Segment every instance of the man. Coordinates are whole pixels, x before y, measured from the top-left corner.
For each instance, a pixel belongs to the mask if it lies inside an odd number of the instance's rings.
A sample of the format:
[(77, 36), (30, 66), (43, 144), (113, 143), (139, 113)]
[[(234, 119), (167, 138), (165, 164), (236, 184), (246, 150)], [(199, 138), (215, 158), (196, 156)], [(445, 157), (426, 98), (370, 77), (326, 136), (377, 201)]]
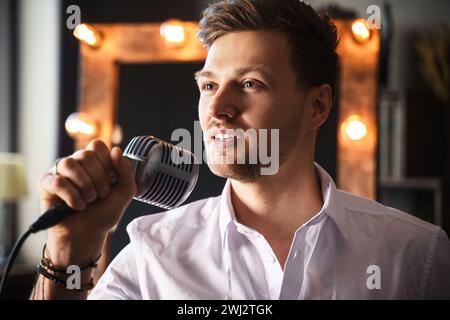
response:
[[(211, 171), (228, 179), (221, 196), (198, 201), (165, 213), (138, 218), (127, 227), (131, 242), (113, 261), (90, 295), (91, 299), (393, 299), (450, 298), (450, 242), (442, 229), (402, 212), (338, 190), (326, 172), (313, 161), (316, 135), (331, 110), (338, 62), (336, 28), (328, 19), (317, 15), (311, 7), (298, 0), (271, 1), (267, 0), (225, 0), (211, 5), (205, 12), (200, 25), (199, 39), (208, 47), (208, 55), (203, 69), (195, 75), (200, 90), (199, 113)], [(56, 163), (56, 174), (45, 173), (39, 182), (43, 212), (60, 199), (80, 212), (49, 231), (44, 263), (50, 276), (39, 276), (33, 298), (87, 298), (93, 264), (99, 255), (107, 233), (117, 224), (136, 191), (131, 164), (123, 158), (118, 147), (109, 151), (102, 142), (94, 141), (88, 147)], [(271, 175), (260, 175), (261, 164), (231, 164), (220, 161), (235, 149), (236, 135), (225, 135), (227, 129), (280, 129), (280, 160), (278, 173)], [(64, 270), (70, 265), (82, 266), (81, 291), (64, 289), (64, 275), (54, 269)], [(246, 139), (245, 144), (250, 148), (254, 142)], [(63, 281), (57, 285), (51, 275)]]

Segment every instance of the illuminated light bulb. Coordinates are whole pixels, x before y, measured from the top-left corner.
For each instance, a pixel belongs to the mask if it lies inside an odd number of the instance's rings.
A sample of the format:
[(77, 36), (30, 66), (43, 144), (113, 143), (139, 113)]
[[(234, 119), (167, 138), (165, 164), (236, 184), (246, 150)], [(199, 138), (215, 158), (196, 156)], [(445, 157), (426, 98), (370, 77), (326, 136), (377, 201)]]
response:
[(161, 25), (160, 30), (161, 37), (163, 38), (167, 46), (172, 47), (177, 46), (181, 46), (185, 44), (186, 38), (185, 29), (181, 21), (172, 19), (173, 20), (169, 20)]
[(79, 24), (75, 29), (73, 32), (74, 36), (79, 40), (87, 44), (91, 47), (96, 48), (100, 46), (102, 38), (101, 37), (100, 33), (96, 31), (93, 27), (86, 24)]
[(364, 43), (368, 42), (369, 39), (371, 34), (367, 22), (363, 19), (359, 19), (352, 24), (352, 33), (355, 40), (360, 43)]
[(97, 131), (97, 127), (95, 123), (86, 113), (77, 112), (70, 115), (67, 119), (65, 123), (65, 127), (67, 134), (73, 138), (90, 137), (90, 138), (94, 137)]
[(353, 115), (349, 117), (342, 123), (341, 129), (345, 137), (352, 141), (359, 141), (363, 139), (363, 138), (367, 136), (368, 130), (366, 124), (362, 121), (360, 117), (356, 115)]

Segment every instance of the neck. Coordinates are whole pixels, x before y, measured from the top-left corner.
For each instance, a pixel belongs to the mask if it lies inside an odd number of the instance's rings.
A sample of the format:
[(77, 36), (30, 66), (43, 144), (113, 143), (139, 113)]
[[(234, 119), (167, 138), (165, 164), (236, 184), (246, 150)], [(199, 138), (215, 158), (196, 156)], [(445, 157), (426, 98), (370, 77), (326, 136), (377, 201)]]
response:
[(256, 230), (261, 233), (269, 240), (290, 243), (295, 232), (298, 228), (319, 212), (323, 204), (320, 182), (318, 180), (312, 158), (302, 161), (297, 161), (302, 157), (294, 157), (298, 160), (286, 161), (279, 169), (278, 174), (271, 176), (261, 176), (257, 181), (250, 183), (245, 183), (235, 180), (231, 180), (231, 197), (237, 220), (241, 223)]

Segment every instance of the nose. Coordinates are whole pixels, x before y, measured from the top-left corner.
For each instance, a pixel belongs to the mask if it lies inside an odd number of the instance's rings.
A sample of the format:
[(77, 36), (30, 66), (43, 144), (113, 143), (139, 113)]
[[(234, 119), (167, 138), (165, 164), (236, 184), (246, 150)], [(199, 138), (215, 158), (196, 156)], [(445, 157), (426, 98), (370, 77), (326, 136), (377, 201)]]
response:
[(238, 115), (239, 111), (238, 104), (238, 99), (237, 95), (231, 85), (221, 87), (211, 99), (208, 105), (208, 113), (211, 118), (221, 121), (226, 121), (234, 118)]

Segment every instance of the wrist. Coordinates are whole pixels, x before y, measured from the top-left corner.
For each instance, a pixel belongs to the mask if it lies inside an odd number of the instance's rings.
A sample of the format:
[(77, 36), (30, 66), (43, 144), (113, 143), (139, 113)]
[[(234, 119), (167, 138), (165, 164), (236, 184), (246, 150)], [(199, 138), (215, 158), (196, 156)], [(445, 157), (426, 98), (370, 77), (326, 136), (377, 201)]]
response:
[(80, 240), (55, 237), (49, 233), (45, 255), (56, 268), (66, 268), (70, 265), (75, 265), (82, 266), (93, 262), (97, 260), (101, 254), (104, 242), (106, 236), (97, 239), (87, 240), (88, 239)]

